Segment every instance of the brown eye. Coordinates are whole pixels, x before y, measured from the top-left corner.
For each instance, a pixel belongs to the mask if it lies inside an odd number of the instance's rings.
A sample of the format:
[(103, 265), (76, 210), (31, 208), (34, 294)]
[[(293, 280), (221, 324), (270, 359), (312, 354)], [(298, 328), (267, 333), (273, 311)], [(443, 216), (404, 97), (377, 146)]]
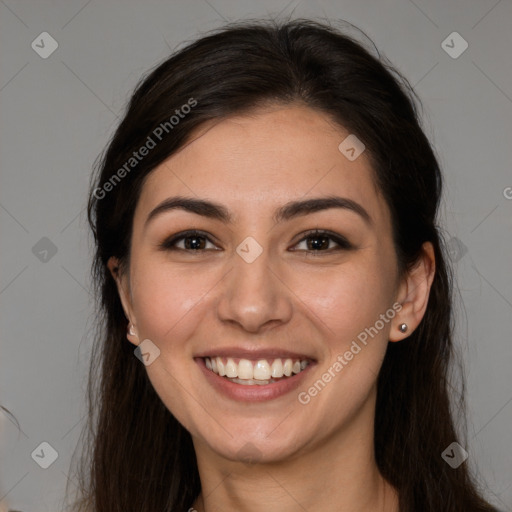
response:
[[(307, 233), (299, 242), (299, 244), (306, 241), (306, 251), (314, 253), (328, 252), (329, 253), (335, 251), (352, 249), (353, 247), (345, 238), (329, 231), (314, 230)], [(338, 247), (329, 247), (331, 242), (335, 243)], [(312, 241), (311, 244), (307, 242)]]
[[(163, 250), (178, 250), (194, 252), (199, 252), (207, 250), (205, 246), (207, 242), (212, 243), (206, 235), (199, 231), (193, 230), (183, 232), (179, 233), (164, 241), (160, 246)], [(183, 240), (185, 245), (182, 247), (177, 247), (177, 243)]]

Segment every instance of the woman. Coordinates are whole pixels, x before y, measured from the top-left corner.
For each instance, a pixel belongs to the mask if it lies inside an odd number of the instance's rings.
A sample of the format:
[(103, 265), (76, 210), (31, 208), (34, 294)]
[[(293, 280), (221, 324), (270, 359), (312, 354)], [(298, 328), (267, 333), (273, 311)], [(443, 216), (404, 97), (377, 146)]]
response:
[(90, 430), (85, 443), (93, 448), (84, 464), (80, 510), (109, 511), (297, 511), (492, 511), (478, 492), (468, 470), (463, 440), (459, 440), (451, 417), (448, 379), (452, 347), (451, 280), (436, 216), (443, 182), (435, 154), (419, 125), (413, 90), (387, 62), (373, 56), (353, 39), (326, 25), (301, 19), (290, 23), (252, 22), (233, 24), (190, 44), (153, 70), (135, 90), (127, 111), (103, 157), (90, 193), (89, 218), (96, 242), (94, 276), (101, 299), (102, 322), (90, 376)]

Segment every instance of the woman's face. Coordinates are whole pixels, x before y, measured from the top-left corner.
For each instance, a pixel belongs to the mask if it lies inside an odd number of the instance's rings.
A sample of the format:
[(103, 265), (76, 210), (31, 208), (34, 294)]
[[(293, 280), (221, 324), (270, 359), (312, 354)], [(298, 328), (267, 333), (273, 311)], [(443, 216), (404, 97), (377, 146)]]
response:
[[(138, 335), (128, 337), (135, 345), (145, 340), (142, 350), (148, 356), (147, 374), (164, 404), (192, 435), (197, 448), (234, 460), (248, 458), (271, 461), (306, 453), (335, 436), (352, 431), (362, 435), (372, 431), (377, 376), (390, 338), (403, 320), (396, 301), (402, 299), (388, 207), (376, 188), (367, 155), (348, 141), (338, 149), (348, 134), (322, 114), (304, 107), (292, 106), (259, 111), (250, 116), (235, 117), (205, 126), (193, 141), (154, 170), (144, 184), (134, 217), (129, 274), (119, 281), (124, 308)], [(213, 202), (216, 207), (200, 206), (194, 212), (170, 207), (170, 200), (178, 196), (195, 202)], [(341, 198), (339, 207), (305, 209), (299, 205), (326, 197)], [(210, 361), (220, 356), (224, 370), (244, 381), (239, 383), (212, 372)], [(178, 239), (172, 244), (171, 237), (187, 230), (197, 230), (201, 233)], [(329, 234), (309, 234), (311, 230), (329, 231)]]

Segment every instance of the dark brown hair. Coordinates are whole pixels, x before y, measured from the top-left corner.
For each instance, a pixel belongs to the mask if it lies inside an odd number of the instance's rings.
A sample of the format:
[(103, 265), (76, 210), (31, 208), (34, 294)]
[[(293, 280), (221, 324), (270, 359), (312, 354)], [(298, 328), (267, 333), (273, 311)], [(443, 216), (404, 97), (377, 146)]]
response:
[[(450, 408), (449, 389), (452, 348), (452, 280), (446, 260), (442, 234), (436, 223), (442, 188), (442, 177), (435, 154), (420, 125), (416, 95), (408, 83), (379, 53), (376, 57), (357, 40), (330, 25), (309, 20), (278, 21), (252, 20), (228, 25), (187, 45), (155, 68), (137, 86), (123, 118), (100, 161), (91, 186), (88, 211), (96, 247), (92, 276), (100, 298), (97, 336), (91, 362), (88, 393), (90, 413), (80, 473), (82, 509), (96, 512), (139, 511), (144, 512), (188, 510), (201, 489), (191, 437), (159, 399), (125, 335), (127, 322), (107, 261), (112, 255), (120, 259), (122, 269), (128, 266), (134, 210), (145, 179), (154, 168), (183, 146), (204, 122), (250, 111), (268, 103), (305, 105), (329, 116), (332, 121), (357, 136), (366, 146), (377, 184), (391, 210), (393, 235), (400, 272), (406, 272), (418, 260), (423, 242), (430, 241), (435, 249), (436, 271), (424, 319), (405, 343), (390, 343), (378, 379), (375, 425), (375, 454), (380, 473), (398, 490), (401, 511), (453, 512), (488, 511), (493, 509), (479, 496), (465, 463), (453, 470), (441, 457), (442, 451), (458, 438)], [(120, 180), (112, 179), (159, 125), (168, 122), (165, 137)], [(191, 112), (170, 127), (169, 119), (192, 99), (196, 102)]]

